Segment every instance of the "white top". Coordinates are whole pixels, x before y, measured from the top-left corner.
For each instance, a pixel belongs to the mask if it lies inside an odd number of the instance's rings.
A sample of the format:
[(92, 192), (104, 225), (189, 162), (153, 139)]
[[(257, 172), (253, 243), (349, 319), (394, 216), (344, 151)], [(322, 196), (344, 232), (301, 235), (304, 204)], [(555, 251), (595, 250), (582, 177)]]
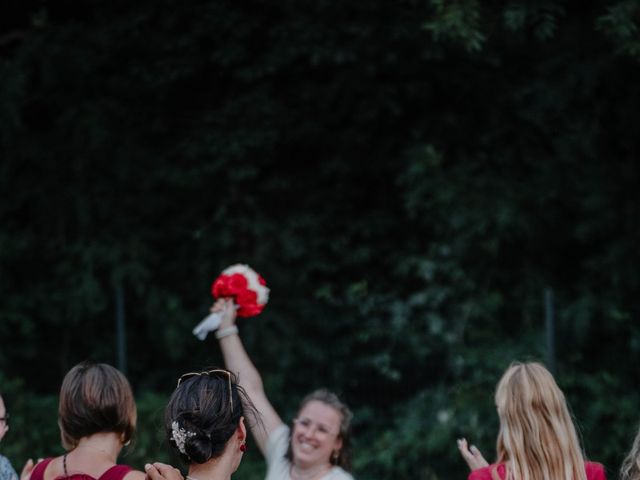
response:
[[(291, 463), (285, 456), (289, 446), (290, 438), (290, 428), (283, 424), (271, 432), (267, 441), (265, 456), (267, 464), (267, 471), (266, 480), (291, 480), (290, 473)], [(337, 466), (333, 466), (320, 480), (354, 480), (351, 474)]]

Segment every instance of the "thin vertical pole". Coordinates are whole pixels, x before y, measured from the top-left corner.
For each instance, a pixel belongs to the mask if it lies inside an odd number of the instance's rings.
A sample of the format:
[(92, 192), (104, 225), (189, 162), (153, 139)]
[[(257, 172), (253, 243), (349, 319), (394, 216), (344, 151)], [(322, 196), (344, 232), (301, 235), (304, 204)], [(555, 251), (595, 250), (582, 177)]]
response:
[(117, 362), (117, 366), (120, 371), (126, 375), (126, 340), (125, 317), (125, 305), (124, 290), (121, 282), (118, 282), (115, 288), (116, 314), (116, 340)]
[(547, 364), (549, 369), (552, 374), (556, 374), (556, 361), (555, 338), (555, 328), (554, 305), (553, 290), (548, 287), (544, 291), (545, 330), (546, 334), (546, 344)]

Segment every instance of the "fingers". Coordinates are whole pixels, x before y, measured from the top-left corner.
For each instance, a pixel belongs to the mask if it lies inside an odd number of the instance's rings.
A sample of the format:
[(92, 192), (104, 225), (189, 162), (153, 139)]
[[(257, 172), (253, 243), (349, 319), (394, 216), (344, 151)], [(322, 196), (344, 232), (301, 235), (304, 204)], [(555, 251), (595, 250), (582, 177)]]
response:
[(34, 463), (32, 459), (28, 459), (25, 463), (22, 469), (20, 476), (20, 480), (29, 480), (33, 469), (34, 467)]
[(474, 460), (473, 454), (469, 450), (467, 441), (465, 438), (457, 439), (457, 445), (460, 452), (463, 458), (467, 463), (472, 470), (472, 464)]
[(479, 450), (473, 445), (469, 446), (467, 441), (465, 438), (457, 439), (457, 445), (460, 452), (463, 458), (471, 470), (475, 470), (484, 467), (488, 465), (488, 463), (484, 458)]
[(457, 442), (458, 449), (462, 452), (467, 450), (467, 440), (464, 438), (460, 438), (462, 439), (458, 439)]
[(218, 313), (222, 314), (221, 318), (221, 322), (219, 328), (223, 328), (228, 327), (235, 324), (236, 316), (236, 312), (237, 308), (233, 299), (228, 297), (217, 299), (213, 305), (210, 309), (210, 313)]
[(221, 321), (220, 328), (224, 328), (229, 327), (235, 324), (236, 316), (236, 307), (233, 299), (229, 298), (221, 299), (222, 305), (221, 309), (223, 314)]
[(475, 460), (477, 467), (475, 468), (480, 468), (484, 467), (488, 465), (488, 463), (483, 456), (479, 450), (473, 445), (469, 448)]
[(147, 473), (147, 477), (153, 480), (183, 480), (183, 477), (180, 471), (172, 466), (158, 462), (153, 463), (145, 465), (145, 472)]
[(218, 298), (214, 303), (210, 309), (210, 313), (223, 310), (225, 305), (225, 298)]
[(224, 307), (225, 313), (228, 315), (232, 314), (231, 315), (235, 314), (236, 309), (234, 300), (230, 298), (225, 298), (224, 301)]

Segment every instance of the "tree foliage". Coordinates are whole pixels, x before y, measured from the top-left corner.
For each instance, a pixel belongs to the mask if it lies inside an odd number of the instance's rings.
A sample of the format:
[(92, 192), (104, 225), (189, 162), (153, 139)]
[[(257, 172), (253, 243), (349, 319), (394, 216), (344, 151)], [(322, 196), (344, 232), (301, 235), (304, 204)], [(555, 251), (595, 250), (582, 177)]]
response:
[[(208, 309), (210, 281), (228, 263), (247, 262), (263, 274), (273, 292), (265, 313), (240, 325), (247, 348), (263, 374), (270, 397), (285, 419), (294, 416), (297, 402), (308, 390), (324, 385), (341, 393), (356, 412), (355, 474), (360, 478), (448, 478), (465, 474), (454, 440), (466, 435), (490, 457), (498, 428), (491, 396), (500, 374), (513, 359), (545, 358), (543, 291), (550, 288), (555, 296), (558, 376), (581, 426), (587, 453), (614, 473), (635, 432), (640, 341), (635, 295), (640, 286), (638, 163), (638, 1), (591, 4), (552, 1), (308, 2), (173, 2), (159, 1), (28, 4), (12, 25), (4, 24), (0, 44), (0, 291), (1, 383), (16, 422), (2, 447), (15, 461), (58, 451), (54, 399), (65, 371), (87, 357), (115, 364), (115, 291), (121, 287), (125, 294), (129, 377), (139, 400), (141, 427), (135, 449), (125, 460), (138, 466), (152, 458), (165, 459), (159, 413), (180, 372), (222, 361), (214, 341), (198, 342), (189, 331)], [(263, 464), (256, 453), (240, 469), (249, 478), (261, 478)]]

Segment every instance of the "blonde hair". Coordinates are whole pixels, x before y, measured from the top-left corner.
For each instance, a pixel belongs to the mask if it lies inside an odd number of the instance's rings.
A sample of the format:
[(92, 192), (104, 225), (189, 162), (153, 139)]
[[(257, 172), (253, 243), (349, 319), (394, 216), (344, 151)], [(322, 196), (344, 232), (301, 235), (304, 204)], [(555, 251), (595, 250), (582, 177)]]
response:
[(634, 440), (633, 445), (631, 450), (623, 462), (620, 472), (620, 480), (640, 480), (640, 430), (639, 430)]
[[(542, 364), (534, 362), (524, 363), (515, 362), (509, 367), (499, 382), (496, 390), (495, 399), (500, 421), (500, 430), (497, 442), (498, 463), (506, 464), (507, 480), (586, 480), (584, 458), (573, 422), (564, 396), (551, 374)], [(492, 473), (494, 479), (499, 478), (495, 467)]]

